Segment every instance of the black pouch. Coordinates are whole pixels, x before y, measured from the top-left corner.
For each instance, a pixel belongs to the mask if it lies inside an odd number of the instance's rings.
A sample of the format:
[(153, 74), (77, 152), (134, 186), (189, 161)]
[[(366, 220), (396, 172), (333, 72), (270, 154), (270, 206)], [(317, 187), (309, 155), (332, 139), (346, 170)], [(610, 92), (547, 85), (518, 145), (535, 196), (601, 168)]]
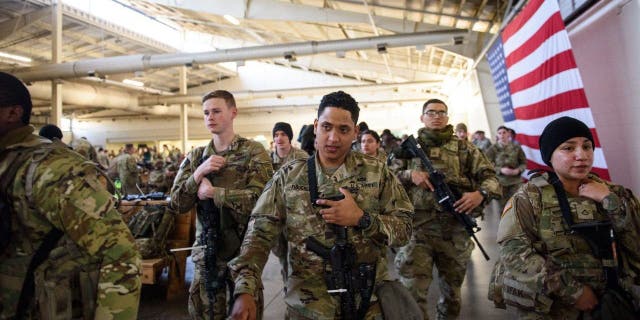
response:
[(630, 296), (620, 288), (607, 288), (604, 294), (600, 297), (598, 306), (591, 314), (593, 320), (632, 320), (640, 318), (639, 310), (635, 308)]
[(385, 320), (420, 320), (424, 319), (423, 314), (419, 306), (407, 288), (398, 281), (383, 281), (376, 287), (376, 294), (382, 310), (383, 315)]

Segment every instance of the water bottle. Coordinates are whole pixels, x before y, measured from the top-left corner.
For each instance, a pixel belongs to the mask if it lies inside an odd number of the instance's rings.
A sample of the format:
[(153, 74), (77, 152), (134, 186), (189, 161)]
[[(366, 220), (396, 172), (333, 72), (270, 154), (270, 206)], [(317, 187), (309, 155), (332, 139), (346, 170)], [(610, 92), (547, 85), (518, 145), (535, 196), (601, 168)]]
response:
[(115, 192), (115, 194), (118, 199), (121, 197), (122, 191), (122, 184), (119, 178), (116, 178), (114, 182)]

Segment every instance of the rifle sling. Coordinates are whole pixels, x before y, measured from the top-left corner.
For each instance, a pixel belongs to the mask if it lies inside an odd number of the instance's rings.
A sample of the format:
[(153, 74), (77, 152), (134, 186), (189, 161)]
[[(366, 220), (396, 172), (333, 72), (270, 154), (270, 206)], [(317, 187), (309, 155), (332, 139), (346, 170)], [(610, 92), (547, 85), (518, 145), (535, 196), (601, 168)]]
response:
[[(579, 229), (575, 227), (575, 225), (566, 193), (560, 180), (554, 172), (548, 172), (550, 177), (549, 181), (554, 188), (562, 213), (563, 219), (572, 231), (581, 236), (588, 243), (592, 250), (592, 252), (597, 258), (602, 259), (601, 253), (601, 248), (599, 248), (597, 244)], [(618, 287), (618, 276), (616, 267), (606, 266), (602, 265), (607, 278), (607, 287)], [(611, 253), (612, 248), (608, 246), (607, 250)], [(610, 254), (611, 258), (616, 255)]]

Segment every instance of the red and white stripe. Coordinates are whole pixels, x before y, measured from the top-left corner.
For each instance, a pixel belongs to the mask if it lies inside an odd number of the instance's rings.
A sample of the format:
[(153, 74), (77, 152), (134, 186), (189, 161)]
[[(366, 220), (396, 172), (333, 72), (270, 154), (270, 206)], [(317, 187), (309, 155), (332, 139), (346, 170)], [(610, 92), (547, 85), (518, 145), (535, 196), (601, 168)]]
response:
[(516, 120), (504, 123), (518, 132), (516, 140), (520, 142), (528, 160), (528, 169), (543, 168), (545, 165), (540, 156), (538, 140), (543, 128), (551, 121), (562, 116), (574, 117), (584, 122), (592, 131), (596, 144), (593, 171), (605, 179), (609, 179), (606, 161), (597, 136), (594, 123), (584, 90), (583, 85), (556, 0), (532, 0), (524, 8), (504, 29), (501, 34), (512, 102)]

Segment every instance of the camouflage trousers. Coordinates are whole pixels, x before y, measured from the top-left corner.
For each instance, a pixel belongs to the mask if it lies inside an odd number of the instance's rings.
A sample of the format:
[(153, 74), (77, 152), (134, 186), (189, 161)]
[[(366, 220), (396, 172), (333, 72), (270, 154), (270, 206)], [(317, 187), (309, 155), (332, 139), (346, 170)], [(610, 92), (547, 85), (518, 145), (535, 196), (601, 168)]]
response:
[[(210, 320), (209, 312), (210, 306), (210, 302), (206, 290), (205, 285), (200, 272), (201, 267), (197, 264), (196, 265), (193, 281), (189, 290), (188, 305), (188, 309), (191, 319), (204, 320)], [(214, 314), (214, 320), (227, 319), (228, 313), (234, 301), (226, 283), (223, 288), (219, 290), (215, 296), (215, 302), (213, 314)], [(262, 318), (263, 304), (263, 298), (262, 291), (260, 291), (256, 300), (258, 320)], [(229, 277), (229, 283), (233, 283)]]
[(401, 282), (409, 289), (424, 314), (424, 319), (428, 319), (427, 302), (428, 290), (433, 278), (433, 266), (437, 266), (438, 274), (438, 283), (441, 294), (437, 304), (437, 319), (454, 319), (459, 315), (461, 306), (460, 291), (474, 244), (463, 230), (456, 228), (454, 232), (441, 234), (452, 234), (446, 240), (441, 236), (434, 236), (424, 235), (424, 230), (414, 230), (414, 234), (423, 234), (417, 240), (414, 235), (409, 244), (399, 250), (396, 256), (395, 265), (400, 277)]
[[(377, 301), (371, 304), (368, 309), (363, 320), (382, 320), (384, 319), (380, 305)], [(300, 312), (288, 306), (285, 315), (285, 320), (321, 320), (316, 317), (309, 317), (304, 315)], [(341, 319), (337, 315), (336, 317), (331, 317), (325, 320), (332, 320)]]

